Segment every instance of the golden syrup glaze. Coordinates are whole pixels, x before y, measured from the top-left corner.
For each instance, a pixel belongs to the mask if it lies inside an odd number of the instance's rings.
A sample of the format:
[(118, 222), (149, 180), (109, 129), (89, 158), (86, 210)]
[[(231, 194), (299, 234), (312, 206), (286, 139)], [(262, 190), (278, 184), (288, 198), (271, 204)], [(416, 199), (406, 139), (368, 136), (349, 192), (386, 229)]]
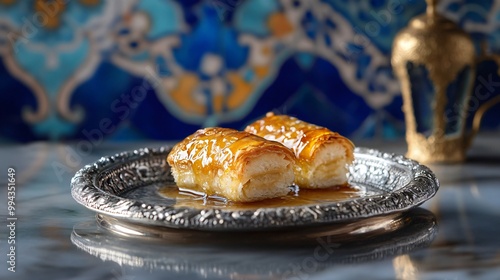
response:
[(322, 189), (300, 189), (297, 187), (291, 187), (291, 192), (287, 195), (282, 197), (269, 199), (253, 202), (235, 202), (214, 196), (206, 196), (186, 191), (181, 191), (176, 185), (169, 185), (160, 188), (158, 192), (161, 196), (175, 201), (174, 207), (186, 207), (200, 209), (224, 209), (237, 211), (240, 210), (255, 210), (261, 208), (291, 207), (331, 203), (335, 203), (363, 196), (365, 192), (360, 188), (346, 184), (347, 185), (338, 186)]
[(201, 182), (211, 182), (214, 176), (220, 176), (222, 172), (235, 172), (239, 174), (245, 166), (252, 158), (269, 152), (283, 154), (290, 162), (295, 162), (295, 158), (292, 152), (283, 145), (277, 142), (267, 140), (261, 137), (242, 131), (226, 128), (213, 127), (198, 130), (173, 147), (167, 158), (168, 163), (172, 166), (180, 170), (193, 172), (193, 175), (201, 188)]
[(320, 147), (326, 143), (340, 143), (347, 149), (347, 161), (352, 161), (354, 145), (350, 140), (343, 136), (326, 128), (305, 122), (293, 117), (285, 115), (275, 115), (270, 111), (265, 117), (247, 126), (245, 131), (265, 138), (269, 140), (280, 142), (292, 150), (299, 161), (304, 164), (313, 160)]

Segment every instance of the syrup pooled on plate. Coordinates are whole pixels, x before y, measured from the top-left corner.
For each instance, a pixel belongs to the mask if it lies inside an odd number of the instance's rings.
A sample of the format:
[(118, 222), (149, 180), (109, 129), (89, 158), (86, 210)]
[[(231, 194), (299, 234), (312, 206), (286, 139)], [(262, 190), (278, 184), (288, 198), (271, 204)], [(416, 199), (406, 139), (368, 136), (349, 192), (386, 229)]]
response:
[(292, 187), (290, 192), (287, 196), (254, 202), (244, 203), (232, 202), (220, 197), (212, 196), (206, 196), (186, 191), (180, 190), (176, 185), (170, 185), (159, 188), (159, 194), (166, 198), (176, 200), (174, 207), (186, 207), (203, 209), (212, 208), (216, 208), (232, 210), (252, 210), (260, 208), (266, 208), (289, 207), (339, 202), (363, 196), (365, 193), (363, 189), (350, 185), (336, 186), (324, 189), (298, 189), (298, 187)]

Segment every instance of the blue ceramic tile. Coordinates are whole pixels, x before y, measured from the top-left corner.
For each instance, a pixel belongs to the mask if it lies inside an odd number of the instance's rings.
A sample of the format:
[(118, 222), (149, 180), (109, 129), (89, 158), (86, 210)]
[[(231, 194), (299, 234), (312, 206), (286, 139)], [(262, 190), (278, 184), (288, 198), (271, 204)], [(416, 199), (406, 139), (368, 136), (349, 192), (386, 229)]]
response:
[[(404, 116), (401, 110), (402, 101), (398, 84), (390, 65), (390, 50), (395, 34), (405, 26), (412, 17), (424, 11), (425, 1), (360, 0), (352, 1), (330, 0), (296, 0), (292, 1), (262, 0), (235, 1), (231, 0), (158, 1), (76, 1), (61, 5), (55, 2), (21, 1), (5, 1), (0, 4), (0, 87), (0, 138), (4, 141), (26, 141), (100, 138), (99, 134), (115, 141), (142, 139), (179, 139), (204, 126), (225, 126), (239, 129), (270, 111), (285, 113), (322, 125), (354, 138), (396, 138), (404, 135)], [(491, 21), (498, 21), (500, 10), (492, 1), (447, 1), (440, 1), (439, 10), (458, 23), (470, 33), (478, 49), (482, 41), (488, 42), (488, 51), (500, 52), (500, 32)], [(477, 71), (481, 79), (499, 79), (496, 67), (484, 62)], [(498, 128), (498, 109), (487, 113), (483, 125), (485, 129)], [(495, 86), (481, 104), (499, 94)], [(419, 117), (426, 119), (431, 110), (419, 110)], [(472, 77), (476, 88), (482, 84), (480, 78)], [(428, 84), (419, 82), (418, 88), (429, 90)], [(466, 125), (470, 126), (472, 116), (468, 116)], [(449, 88), (450, 97), (457, 90)], [(140, 102), (131, 99), (132, 92)]]

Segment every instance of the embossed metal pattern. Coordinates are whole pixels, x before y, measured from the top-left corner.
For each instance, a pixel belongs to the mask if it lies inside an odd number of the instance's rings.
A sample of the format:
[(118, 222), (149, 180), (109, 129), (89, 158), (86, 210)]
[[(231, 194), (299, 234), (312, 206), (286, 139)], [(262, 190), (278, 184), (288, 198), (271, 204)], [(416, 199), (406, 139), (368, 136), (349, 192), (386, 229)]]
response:
[(164, 147), (157, 149), (145, 148), (102, 158), (93, 164), (86, 166), (77, 172), (71, 182), (73, 198), (79, 203), (96, 212), (137, 223), (168, 227), (207, 230), (257, 230), (321, 224), (346, 221), (406, 210), (419, 205), (434, 196), (439, 187), (439, 182), (431, 170), (415, 161), (406, 158), (400, 155), (385, 153), (372, 149), (356, 148), (354, 161), (349, 172), (349, 183), (366, 188), (366, 195), (335, 203), (269, 208), (261, 208), (254, 210), (197, 209), (188, 207), (174, 207), (175, 200), (152, 201), (126, 198), (124, 194), (130, 190), (155, 184), (172, 183), (173, 179), (165, 159), (171, 148)]

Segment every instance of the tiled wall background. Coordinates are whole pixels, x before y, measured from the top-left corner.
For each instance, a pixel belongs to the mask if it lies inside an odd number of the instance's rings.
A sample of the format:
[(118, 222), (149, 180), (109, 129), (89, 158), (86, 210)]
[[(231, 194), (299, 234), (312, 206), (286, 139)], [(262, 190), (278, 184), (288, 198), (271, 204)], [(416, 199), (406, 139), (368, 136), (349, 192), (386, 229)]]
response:
[[(399, 85), (390, 68), (391, 44), (396, 33), (408, 23), (409, 19), (425, 10), (425, 2), (421, 0), (254, 0), (185, 0), (110, 1), (88, 0), (0, 0), (0, 139), (4, 141), (63, 140), (83, 138), (96, 142), (104, 138), (115, 140), (130, 139), (179, 139), (204, 126), (222, 126), (240, 128), (271, 110), (292, 115), (330, 128), (353, 138), (395, 138), (404, 136), (404, 123)], [(477, 43), (487, 41), (489, 51), (500, 53), (500, 1), (447, 0), (439, 2), (439, 10), (469, 32)], [(499, 93), (500, 79), (493, 61), (480, 64), (476, 83), (489, 83), (478, 102), (484, 102)], [(494, 110), (486, 115), (484, 129), (499, 129), (500, 110)]]

